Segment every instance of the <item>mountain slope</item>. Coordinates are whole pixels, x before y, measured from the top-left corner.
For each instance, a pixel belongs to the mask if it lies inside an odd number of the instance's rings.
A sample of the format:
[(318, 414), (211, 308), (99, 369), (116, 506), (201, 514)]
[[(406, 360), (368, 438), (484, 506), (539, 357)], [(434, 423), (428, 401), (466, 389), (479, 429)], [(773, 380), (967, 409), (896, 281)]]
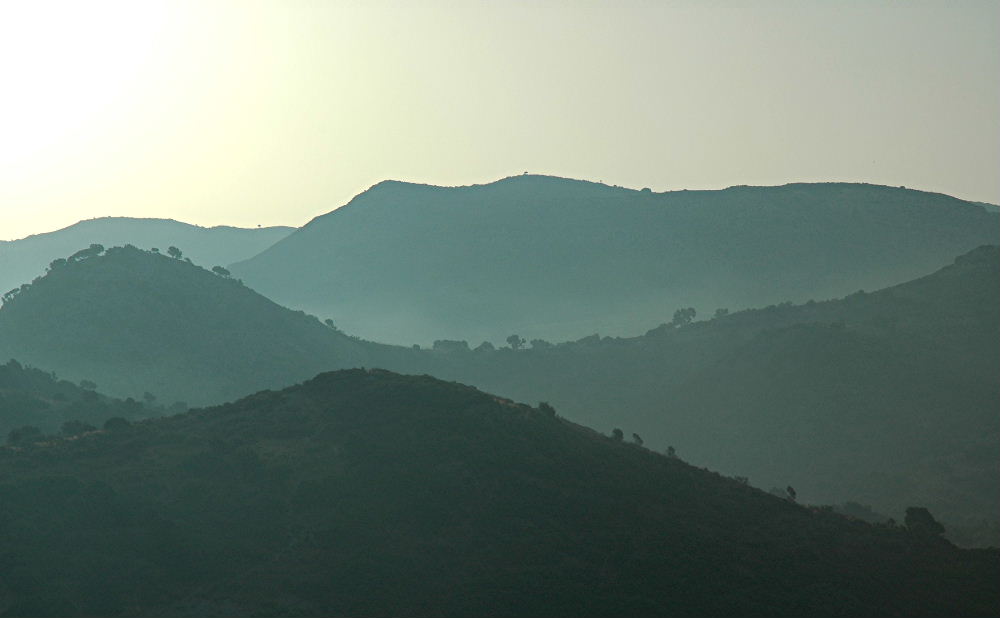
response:
[(689, 461), (746, 477), (760, 487), (793, 485), (806, 500), (833, 503), (858, 500), (897, 518), (911, 503), (926, 505), (945, 520), (951, 538), (966, 544), (1000, 543), (996, 519), (1000, 447), (994, 415), (1000, 404), (1000, 353), (995, 345), (1000, 335), (1000, 281), (997, 248), (982, 247), (932, 275), (893, 288), (834, 301), (745, 311), (709, 321), (659, 327), (640, 337), (624, 339), (590, 337), (570, 343), (526, 349), (470, 350), (459, 345), (425, 350), (378, 345), (342, 335), (312, 318), (275, 305), (237, 282), (163, 256), (123, 248), (57, 269), (0, 308), (0, 359), (14, 357), (74, 379), (93, 379), (109, 395), (137, 397), (148, 390), (164, 402), (208, 403), (294, 383), (322, 370), (362, 366), (433, 375), (469, 384), (522, 401), (548, 401), (571, 420), (606, 431), (616, 426), (639, 434), (656, 450), (672, 445)]
[[(166, 410), (150, 401), (141, 404), (134, 400), (122, 401), (109, 398), (99, 394), (90, 388), (83, 388), (64, 380), (58, 380), (53, 375), (34, 368), (27, 368), (12, 360), (0, 366), (0, 439), (15, 443), (43, 439), (47, 435), (60, 433), (75, 434), (101, 426), (111, 418), (137, 419), (164, 414)], [(23, 430), (17, 435), (10, 434), (17, 429)]]
[(1000, 543), (997, 524), (1000, 446), (995, 410), (1000, 409), (1000, 254), (995, 246), (976, 249), (933, 274), (892, 288), (829, 302), (774, 306), (681, 326), (665, 325), (633, 339), (590, 338), (550, 347), (443, 355), (435, 375), (468, 383), (524, 401), (547, 400), (570, 419), (609, 431), (615, 425), (639, 434), (655, 449), (674, 445), (685, 458), (731, 474), (747, 475), (761, 487), (794, 485), (806, 499), (828, 502), (862, 500), (883, 512), (898, 513), (910, 502), (918, 501), (955, 523), (987, 529), (988, 542)]
[(842, 296), (860, 289), (875, 289), (916, 277), (981, 244), (998, 242), (999, 214), (945, 195), (881, 186), (849, 184), (796, 184), (777, 187), (735, 187), (720, 191), (682, 191), (659, 194), (553, 177), (519, 176), (486, 185), (446, 188), (385, 181), (356, 197), (348, 205), (317, 218), (262, 253), (231, 268), (248, 285), (284, 305), (332, 317), (347, 331), (369, 339), (404, 344), (442, 339), (502, 340), (512, 333), (551, 340), (573, 339), (598, 331), (622, 335), (641, 333), (680, 306), (695, 306), (700, 312)]
[(0, 291), (4, 292), (27, 282), (42, 274), (52, 260), (69, 255), (80, 248), (95, 244), (114, 246), (130, 244), (145, 248), (159, 248), (164, 254), (169, 246), (175, 246), (196, 263), (206, 266), (224, 265), (251, 257), (289, 234), (294, 228), (278, 227), (246, 229), (223, 226), (206, 228), (171, 220), (106, 217), (83, 221), (58, 231), (34, 235), (14, 241), (0, 241)]
[(380, 348), (343, 335), (309, 316), (280, 307), (233, 280), (179, 260), (129, 247), (108, 249), (104, 254), (60, 265), (10, 299), (0, 308), (0, 358), (11, 358), (54, 371), (73, 380), (94, 380), (108, 395), (139, 397), (147, 390), (165, 402), (179, 400), (193, 404), (216, 403), (264, 388), (286, 386), (323, 370), (366, 365), (371, 351)]
[(5, 515), (0, 532), (0, 597), (7, 615), (572, 615), (743, 616), (994, 615), (1000, 607), (995, 581), (1000, 572), (998, 551), (959, 551), (911, 518), (910, 529), (870, 525), (775, 498), (740, 483), (577, 427), (541, 410), (514, 404), (461, 385), (376, 371), (353, 370), (324, 374), (298, 387), (258, 394), (228, 405), (19, 451), (0, 449), (0, 492)]

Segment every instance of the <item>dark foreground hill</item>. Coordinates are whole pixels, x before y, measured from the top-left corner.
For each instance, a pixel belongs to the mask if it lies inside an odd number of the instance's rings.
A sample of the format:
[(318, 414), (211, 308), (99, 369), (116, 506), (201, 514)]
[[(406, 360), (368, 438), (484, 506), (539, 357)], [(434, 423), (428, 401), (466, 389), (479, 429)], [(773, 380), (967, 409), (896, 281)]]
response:
[(449, 188), (390, 182), (378, 184), (335, 211), (319, 217), (254, 258), (232, 266), (233, 272), (256, 290), (282, 304), (332, 318), (346, 331), (372, 340), (404, 344), (428, 343), (435, 339), (502, 340), (512, 333), (561, 342), (594, 333), (638, 334), (666, 319), (677, 306), (693, 306), (703, 314), (724, 306), (733, 309), (844, 296), (859, 289), (873, 290), (920, 276), (979, 245), (999, 242), (1000, 214), (942, 194), (862, 184), (796, 184), (777, 187), (734, 187), (720, 191), (679, 191), (659, 194), (554, 177), (518, 176), (485, 185)]
[(434, 374), (527, 401), (547, 400), (570, 419), (607, 431), (616, 426), (641, 435), (649, 446), (662, 450), (671, 444), (686, 459), (731, 474), (748, 475), (752, 483), (765, 487), (793, 485), (807, 499), (828, 502), (859, 500), (894, 516), (916, 501), (949, 521), (949, 529), (965, 542), (1000, 544), (997, 516), (1000, 511), (1000, 427), (996, 424), (1000, 399), (1000, 253), (995, 246), (976, 249), (935, 273), (899, 286), (827, 302), (774, 306), (687, 324), (667, 324), (636, 338), (620, 339), (593, 337), (553, 347), (540, 342), (530, 349), (456, 350), (441, 355)]
[(41, 275), (52, 260), (69, 255), (80, 248), (95, 244), (114, 246), (130, 244), (147, 249), (156, 248), (165, 253), (169, 246), (175, 246), (196, 263), (207, 266), (224, 265), (251, 257), (289, 234), (294, 228), (278, 227), (247, 229), (224, 226), (205, 228), (172, 220), (107, 217), (83, 221), (60, 230), (34, 235), (14, 241), (0, 241), (0, 293), (26, 283)]
[(905, 527), (871, 525), (767, 495), (741, 483), (567, 423), (543, 407), (532, 409), (456, 384), (377, 371), (353, 370), (324, 374), (298, 387), (258, 394), (232, 404), (102, 432), (60, 443), (0, 450), (0, 610), (7, 615), (317, 615), (494, 616), (645, 615), (668, 616), (989, 616), (1000, 612), (1000, 554), (995, 550), (958, 550), (938, 536), (932, 519), (916, 509)]
[(164, 402), (182, 401), (195, 405), (218, 403), (265, 388), (286, 386), (325, 370), (370, 365), (370, 353), (383, 347), (351, 338), (321, 323), (318, 319), (278, 306), (230, 278), (179, 260), (129, 247), (118, 247), (57, 266), (37, 281), (7, 299), (0, 310), (0, 359), (14, 358), (37, 367), (44, 367), (74, 381), (91, 380), (106, 394), (139, 399), (148, 391)]

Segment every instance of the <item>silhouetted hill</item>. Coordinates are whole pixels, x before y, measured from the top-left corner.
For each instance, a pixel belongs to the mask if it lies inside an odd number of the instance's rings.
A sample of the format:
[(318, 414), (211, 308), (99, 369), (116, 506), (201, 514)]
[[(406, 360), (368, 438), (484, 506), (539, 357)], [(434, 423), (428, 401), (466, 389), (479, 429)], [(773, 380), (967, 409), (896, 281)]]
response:
[(542, 409), (529, 408), (460, 385), (378, 371), (354, 370), (323, 374), (300, 386), (256, 395), (228, 405), (119, 428), (52, 445), (0, 450), (0, 590), (5, 615), (301, 615), (568, 616), (572, 615), (743, 616), (988, 616), (1000, 611), (1000, 554), (995, 550), (960, 551), (936, 536), (932, 520), (914, 511), (907, 528), (871, 525), (774, 497), (740, 483), (570, 424)]
[[(84, 381), (87, 389), (35, 368), (25, 367), (13, 359), (0, 366), (0, 442), (7, 441), (14, 444), (44, 439), (54, 434), (73, 435), (100, 427), (111, 418), (137, 419), (163, 414), (168, 410), (151, 400), (140, 403), (134, 400), (120, 401), (103, 396), (94, 390), (95, 384)], [(173, 406), (173, 413), (184, 409), (183, 405)]]
[(999, 544), (996, 462), (1000, 459), (995, 413), (998, 408), (1000, 276), (996, 248), (980, 248), (930, 276), (878, 292), (852, 295), (842, 300), (744, 311), (710, 321), (659, 327), (640, 337), (621, 339), (593, 337), (550, 347), (536, 341), (530, 349), (469, 350), (463, 343), (440, 342), (434, 351), (377, 345), (346, 336), (305, 315), (281, 308), (235, 281), (176, 260), (131, 249), (119, 249), (58, 268), (0, 308), (0, 359), (13, 357), (75, 380), (92, 379), (109, 395), (139, 397), (148, 390), (163, 402), (214, 403), (265, 387), (278, 388), (328, 369), (363, 366), (449, 378), (523, 401), (550, 401), (567, 418), (606, 431), (616, 426), (641, 435), (655, 450), (674, 445), (685, 459), (731, 474), (745, 475), (760, 487), (794, 485), (807, 501), (831, 503), (858, 501), (897, 518), (908, 505), (926, 506), (943, 519), (956, 542)]
[(194, 404), (217, 403), (268, 387), (283, 387), (325, 370), (367, 365), (369, 351), (379, 347), (352, 339), (319, 322), (316, 318), (275, 305), (235, 280), (179, 260), (129, 247), (117, 248), (60, 265), (6, 301), (0, 311), (0, 359), (12, 358), (54, 371), (73, 380), (94, 380), (105, 393), (139, 398), (147, 390), (166, 403), (178, 400)]
[(950, 521), (957, 541), (999, 543), (1000, 437), (995, 415), (1000, 406), (1000, 257), (996, 246), (976, 249), (930, 276), (872, 293), (858, 293), (836, 301), (767, 307), (682, 326), (664, 325), (640, 337), (623, 339), (592, 337), (569, 343), (514, 351), (509, 348), (437, 355), (443, 363), (433, 373), (526, 401), (548, 401), (569, 418), (606, 431), (615, 426), (640, 434), (655, 449), (674, 445), (684, 458), (732, 474), (748, 475), (753, 483), (763, 487), (794, 485), (807, 500), (830, 502), (858, 500), (896, 517), (907, 504), (922, 504)]
[(734, 187), (720, 191), (678, 191), (659, 194), (554, 177), (517, 176), (486, 185), (446, 188), (395, 182), (381, 182), (337, 210), (317, 218), (257, 256), (231, 268), (258, 291), (284, 305), (333, 318), (347, 331), (369, 339), (403, 344), (426, 343), (436, 339), (499, 340), (515, 332), (529, 339), (567, 340), (597, 332), (636, 334), (666, 319), (677, 306), (693, 306), (701, 312), (843, 296), (858, 289), (876, 289), (922, 275), (980, 244), (999, 242), (1000, 214), (948, 196), (899, 188), (856, 184), (795, 184), (778, 187)]
[(165, 253), (169, 246), (175, 246), (196, 263), (210, 268), (215, 265), (225, 265), (253, 256), (289, 234), (294, 228), (278, 227), (247, 229), (224, 226), (205, 228), (172, 220), (107, 217), (83, 221), (58, 231), (34, 235), (14, 241), (0, 241), (0, 292), (4, 292), (40, 276), (53, 259), (67, 256), (79, 249), (94, 244), (109, 246), (133, 245), (147, 249), (156, 248)]

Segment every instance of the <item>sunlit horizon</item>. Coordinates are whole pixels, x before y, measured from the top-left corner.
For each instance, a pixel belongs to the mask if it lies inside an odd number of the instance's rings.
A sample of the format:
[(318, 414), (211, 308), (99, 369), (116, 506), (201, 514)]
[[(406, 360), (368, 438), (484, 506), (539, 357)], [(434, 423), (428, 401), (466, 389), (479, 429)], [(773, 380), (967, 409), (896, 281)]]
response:
[(866, 182), (943, 193), (973, 201), (1000, 203), (1000, 4), (891, 3), (710, 5), (690, 2), (616, 5), (430, 3), (418, 9), (391, 4), (216, 2), (7, 3), (0, 7), (0, 73), (8, 93), (0, 103), (0, 239), (10, 240), (63, 228), (81, 220), (110, 216), (169, 218), (203, 226), (300, 226), (386, 179), (446, 186), (484, 184), (525, 171), (657, 191), (813, 182)]

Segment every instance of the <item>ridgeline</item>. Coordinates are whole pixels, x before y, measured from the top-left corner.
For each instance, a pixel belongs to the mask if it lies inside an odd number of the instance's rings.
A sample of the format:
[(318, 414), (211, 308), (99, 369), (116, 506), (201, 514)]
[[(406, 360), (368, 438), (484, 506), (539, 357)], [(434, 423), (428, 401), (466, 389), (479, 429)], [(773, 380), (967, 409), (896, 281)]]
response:
[(960, 550), (941, 539), (932, 517), (915, 508), (904, 526), (875, 526), (774, 496), (637, 446), (600, 435), (559, 418), (548, 407), (533, 408), (429, 377), (406, 377), (382, 371), (352, 370), (323, 374), (297, 387), (257, 394), (231, 404), (85, 435), (81, 438), (0, 451), (0, 597), (5, 615), (193, 615), (686, 616), (726, 615), (811, 616), (990, 616), (1000, 611), (1000, 554), (995, 550)]

